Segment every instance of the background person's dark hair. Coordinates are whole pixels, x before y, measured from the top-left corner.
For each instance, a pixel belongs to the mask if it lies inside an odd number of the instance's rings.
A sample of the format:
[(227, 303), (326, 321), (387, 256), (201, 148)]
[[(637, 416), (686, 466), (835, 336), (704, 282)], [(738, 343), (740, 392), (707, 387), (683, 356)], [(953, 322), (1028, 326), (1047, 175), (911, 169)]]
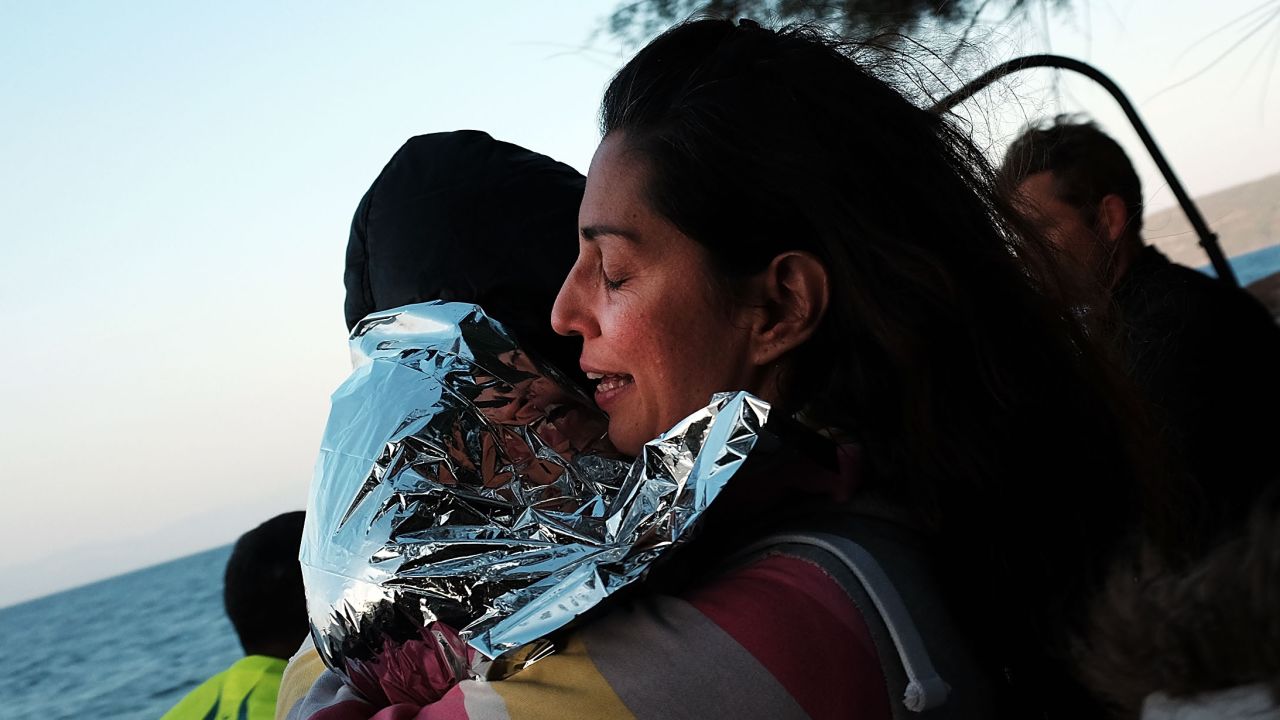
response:
[(235, 545), (227, 564), (224, 581), (224, 606), (246, 653), (288, 658), (298, 649), (308, 631), (308, 625), (303, 584), (298, 558), (305, 514), (300, 510), (274, 517), (241, 536)]
[(1078, 209), (1091, 225), (1096, 224), (1098, 210), (1103, 197), (1112, 193), (1123, 200), (1128, 211), (1127, 236), (1130, 240), (1139, 240), (1143, 221), (1143, 199), (1140, 181), (1128, 156), (1115, 140), (1103, 132), (1095, 123), (1067, 115), (1059, 115), (1048, 122), (1028, 127), (1009, 147), (1000, 168), (1000, 177), (1010, 190), (1015, 188), (1032, 175), (1047, 171), (1053, 172), (1054, 189), (1060, 200)]
[(1137, 483), (1146, 479), (1141, 413), (1124, 379), (1096, 354), (1076, 316), (1060, 301), (1047, 247), (1017, 222), (980, 151), (947, 120), (918, 108), (811, 28), (769, 30), (715, 19), (678, 25), (648, 45), (613, 78), (602, 103), (602, 130), (623, 134), (630, 149), (649, 166), (648, 193), (652, 207), (708, 250), (726, 285), (762, 270), (780, 251), (803, 250), (818, 256), (832, 276), (830, 308), (812, 340), (796, 350), (781, 389), (785, 410), (801, 411), (814, 425), (846, 429), (862, 444), (869, 471), (868, 486), (920, 511), (922, 521), (937, 532), (943, 578), (974, 645), (996, 677), (1012, 677), (1005, 714), (1022, 718), (1047, 705), (1066, 717), (1088, 717), (1093, 703), (1067, 670), (1065, 629), (1080, 621), (1086, 595), (1100, 583), (1109, 551), (1135, 522)]

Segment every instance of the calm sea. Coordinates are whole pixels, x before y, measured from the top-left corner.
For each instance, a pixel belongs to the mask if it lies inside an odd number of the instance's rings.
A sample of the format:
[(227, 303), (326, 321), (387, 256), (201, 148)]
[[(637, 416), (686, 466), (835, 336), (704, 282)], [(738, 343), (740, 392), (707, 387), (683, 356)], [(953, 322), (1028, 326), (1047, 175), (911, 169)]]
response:
[[(1229, 258), (1230, 263), (1241, 285), (1246, 285), (1273, 273), (1280, 272), (1280, 244)], [(1199, 269), (1209, 275), (1215, 275), (1211, 267), (1207, 265)]]
[(223, 547), (0, 610), (0, 642), (7, 669), (0, 673), (0, 718), (7, 720), (93, 718), (104, 720), (156, 720), (194, 686), (233, 663), (243, 654), (222, 606), (222, 576), (231, 547)]

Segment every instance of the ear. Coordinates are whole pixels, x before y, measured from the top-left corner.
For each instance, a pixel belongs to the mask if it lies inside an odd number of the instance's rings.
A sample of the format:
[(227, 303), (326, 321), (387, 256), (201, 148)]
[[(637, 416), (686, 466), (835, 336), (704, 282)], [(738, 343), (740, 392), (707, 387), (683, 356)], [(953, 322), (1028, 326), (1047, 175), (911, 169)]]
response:
[(1107, 194), (1100, 200), (1097, 216), (1098, 229), (1106, 240), (1113, 244), (1125, 235), (1129, 221), (1127, 205), (1121, 197), (1115, 194)]
[(815, 256), (806, 252), (793, 251), (779, 254), (757, 278), (760, 304), (753, 327), (752, 362), (759, 366), (770, 365), (812, 336), (825, 314), (829, 300), (829, 278), (827, 270)]

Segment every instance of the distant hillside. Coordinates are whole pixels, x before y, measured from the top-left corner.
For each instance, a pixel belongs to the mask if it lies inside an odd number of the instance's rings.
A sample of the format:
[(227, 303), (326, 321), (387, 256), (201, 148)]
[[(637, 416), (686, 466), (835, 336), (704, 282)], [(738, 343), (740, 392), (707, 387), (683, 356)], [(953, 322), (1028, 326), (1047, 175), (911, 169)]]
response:
[[(1212, 231), (1217, 232), (1225, 254), (1230, 257), (1280, 243), (1280, 172), (1252, 182), (1239, 185), (1196, 199), (1196, 203)], [(1155, 244), (1177, 262), (1194, 267), (1206, 265), (1209, 261), (1198, 243), (1198, 239), (1179, 206), (1146, 215), (1144, 222), (1144, 235), (1148, 242)]]

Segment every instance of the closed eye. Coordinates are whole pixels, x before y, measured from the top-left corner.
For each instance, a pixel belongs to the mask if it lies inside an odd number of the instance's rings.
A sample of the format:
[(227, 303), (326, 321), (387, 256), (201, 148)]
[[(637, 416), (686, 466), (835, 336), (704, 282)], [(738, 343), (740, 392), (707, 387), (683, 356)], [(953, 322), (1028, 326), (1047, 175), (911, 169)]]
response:
[(620, 290), (626, 282), (626, 278), (612, 279), (601, 269), (601, 275), (602, 281), (606, 289), (611, 292)]

